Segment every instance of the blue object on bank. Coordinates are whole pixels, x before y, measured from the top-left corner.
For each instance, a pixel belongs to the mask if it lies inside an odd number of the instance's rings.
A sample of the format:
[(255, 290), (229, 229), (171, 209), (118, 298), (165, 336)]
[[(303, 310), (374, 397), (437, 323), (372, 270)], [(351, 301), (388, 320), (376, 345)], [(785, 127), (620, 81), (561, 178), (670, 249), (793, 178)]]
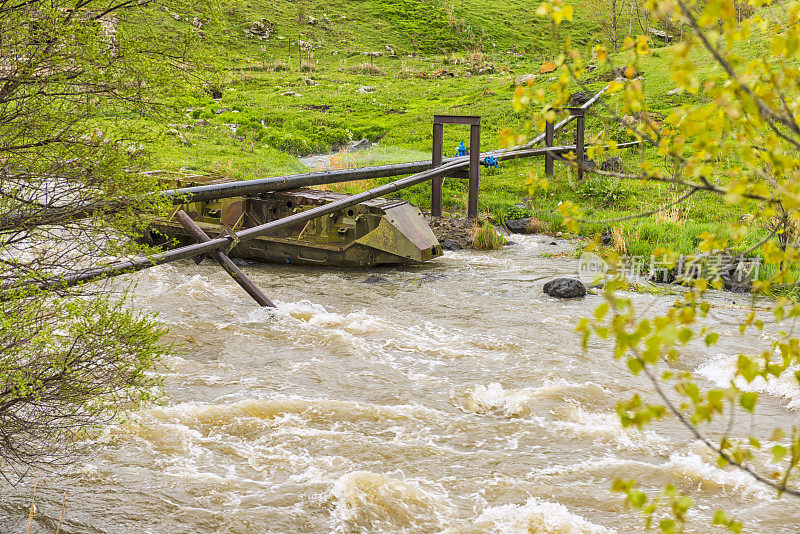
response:
[(483, 165), (487, 167), (491, 167), (498, 168), (499, 164), (499, 160), (496, 157), (492, 156), (488, 156), (483, 160)]
[(466, 156), (467, 154), (467, 150), (463, 142), (463, 140), (460, 144), (454, 157)]

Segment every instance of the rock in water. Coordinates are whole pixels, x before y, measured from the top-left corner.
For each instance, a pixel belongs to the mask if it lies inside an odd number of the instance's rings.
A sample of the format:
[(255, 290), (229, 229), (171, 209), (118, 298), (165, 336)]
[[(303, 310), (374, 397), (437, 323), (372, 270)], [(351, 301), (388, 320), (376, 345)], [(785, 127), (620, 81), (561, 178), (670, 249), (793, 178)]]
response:
[(559, 298), (573, 298), (584, 297), (586, 294), (586, 288), (580, 280), (568, 278), (559, 278), (549, 282), (544, 285), (543, 290), (544, 293), (552, 297)]
[(545, 233), (548, 228), (542, 221), (534, 217), (524, 217), (526, 218), (514, 219), (509, 219), (505, 220), (505, 225), (509, 232), (523, 234), (530, 234)]
[(459, 242), (455, 240), (450, 239), (446, 239), (442, 242), (442, 246), (444, 250), (453, 251), (460, 250), (463, 248)]

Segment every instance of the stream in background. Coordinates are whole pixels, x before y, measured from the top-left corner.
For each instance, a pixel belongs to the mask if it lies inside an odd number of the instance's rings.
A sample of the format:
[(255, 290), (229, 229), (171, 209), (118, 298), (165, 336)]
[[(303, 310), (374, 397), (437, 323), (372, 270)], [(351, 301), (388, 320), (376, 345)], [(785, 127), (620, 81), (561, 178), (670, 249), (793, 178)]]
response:
[[(542, 295), (542, 283), (553, 276), (576, 273), (569, 242), (542, 236), (512, 236), (516, 244), (497, 252), (453, 251), (427, 265), (372, 271), (324, 270), (253, 264), (244, 270), (279, 305), (276, 311), (258, 309), (216, 264), (184, 262), (150, 269), (138, 274), (135, 304), (172, 326), (171, 340), (185, 344), (185, 352), (168, 360), (166, 404), (134, 413), (130, 422), (107, 430), (113, 444), (67, 471), (40, 478), (34, 532), (55, 532), (65, 491), (64, 533), (338, 533), (405, 532), (590, 533), (643, 531), (644, 521), (609, 490), (615, 478), (636, 478), (651, 492), (672, 481), (696, 502), (689, 515), (689, 532), (710, 532), (713, 513), (720, 506), (745, 523), (745, 532), (796, 532), (800, 511), (795, 498), (780, 498), (741, 472), (716, 467), (715, 458), (674, 421), (665, 421), (641, 432), (620, 427), (615, 405), (635, 392), (652, 399), (649, 384), (633, 376), (596, 341), (584, 355), (574, 328), (579, 318), (590, 315), (603, 297), (591, 295), (582, 300), (558, 301)], [(734, 326), (720, 326), (724, 338), (717, 347), (694, 344), (680, 366), (722, 387), (730, 379), (738, 351), (760, 352), (767, 342), (757, 334), (738, 335)], [(795, 423), (800, 394), (795, 384), (761, 384), (765, 397), (757, 417), (737, 419), (734, 429), (741, 433)], [(0, 502), (0, 532), (25, 532), (34, 481), (14, 488), (3, 486)], [(722, 292), (715, 296), (714, 324), (746, 314), (747, 297)], [(675, 296), (631, 295), (637, 306), (649, 314), (672, 306)], [(384, 279), (376, 283), (363, 282), (372, 273)]]

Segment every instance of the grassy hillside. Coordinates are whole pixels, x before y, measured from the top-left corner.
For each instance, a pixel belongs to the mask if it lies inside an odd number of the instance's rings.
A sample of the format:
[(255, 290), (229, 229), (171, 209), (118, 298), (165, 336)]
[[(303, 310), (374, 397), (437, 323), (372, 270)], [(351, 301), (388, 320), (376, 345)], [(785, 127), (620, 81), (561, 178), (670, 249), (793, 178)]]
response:
[[(241, 2), (225, 9), (219, 21), (208, 21), (204, 28), (219, 38), (208, 38), (207, 48), (227, 67), (214, 82), (222, 91), (221, 100), (202, 93), (178, 102), (186, 114), (172, 119), (172, 124), (146, 124), (162, 136), (152, 145), (153, 167), (243, 179), (306, 171), (296, 156), (335, 151), (351, 140), (366, 138), (380, 145), (368, 154), (339, 154), (334, 161), (344, 167), (430, 158), (432, 114), (473, 114), (483, 116), (482, 150), (497, 149), (502, 128), (523, 129), (528, 118), (513, 111), (511, 100), (517, 75), (536, 73), (533, 88), (549, 91), (555, 74), (538, 74), (542, 62), (553, 58), (563, 39), (588, 46), (604, 38), (598, 6), (588, 0), (576, 1), (575, 21), (562, 26), (557, 35), (533, 13), (534, 6), (523, 1), (464, 0), (454, 7), (449, 2), (406, 0), (332, 2), (328, 1)], [(496, 220), (527, 215), (537, 216), (557, 232), (561, 221), (553, 212), (559, 203), (569, 199), (586, 207), (588, 218), (612, 218), (660, 206), (677, 198), (674, 188), (636, 183), (623, 183), (591, 175), (579, 184), (568, 169), (559, 165), (550, 189), (536, 192), (530, 204), (521, 203), (530, 193), (524, 182), (532, 168), (542, 173), (543, 161), (536, 159), (509, 163), (482, 172), (480, 211)], [(741, 214), (714, 195), (697, 196), (686, 206), (647, 220), (585, 226), (583, 230), (593, 236), (614, 227), (628, 253), (648, 255), (655, 247), (669, 245), (684, 254), (693, 251), (703, 231), (713, 230), (725, 234), (727, 225)], [(637, 66), (643, 74), (649, 111), (666, 115), (673, 107), (701, 102), (704, 96), (670, 95), (669, 49), (657, 48)], [(588, 135), (604, 131), (621, 141), (628, 140), (608, 111), (596, 106), (587, 120)], [(466, 209), (466, 183), (451, 179), (445, 181), (445, 207), (457, 213)], [(644, 161), (660, 167), (665, 163), (652, 149), (628, 151), (623, 157), (626, 168), (634, 169)], [(276, 31), (265, 41), (245, 34), (244, 28), (263, 18)], [(445, 152), (452, 152), (469, 134), (463, 127), (445, 128)], [(398, 193), (424, 208), (429, 207), (429, 185)], [(745, 59), (757, 56), (765, 43), (756, 36), (740, 52)], [(390, 180), (386, 179), (340, 186), (340, 190), (355, 191)], [(301, 67), (296, 46), (298, 36), (312, 46), (304, 52)], [(162, 12), (164, 24), (190, 24)], [(712, 62), (702, 62), (705, 77), (716, 74)], [(764, 235), (764, 229), (754, 228), (748, 245)], [(568, 129), (557, 142), (570, 143), (572, 132)], [(629, 57), (621, 52), (614, 61), (623, 65)], [(598, 80), (587, 87), (595, 91), (606, 84)], [(612, 99), (609, 104), (615, 111), (621, 105)], [(363, 52), (383, 52), (372, 59)], [(396, 55), (391, 55), (385, 45), (395, 48)], [(627, 19), (619, 23), (627, 31)], [(726, 180), (722, 168), (718, 180)]]
[[(444, 54), (456, 51), (511, 52), (527, 55), (539, 54), (555, 50), (549, 25), (534, 13), (536, 5), (518, 0), (505, 1), (499, 0), (453, 2), (441, 0), (350, 0), (346, 2), (315, 0), (266, 2), (262, 1), (236, 2), (224, 11), (224, 17), (217, 21), (228, 39), (226, 44), (233, 60), (240, 61), (260, 55), (262, 45), (272, 54), (283, 55), (288, 47), (286, 41), (299, 38), (327, 51), (337, 50), (345, 54), (376, 50), (382, 51), (384, 45), (391, 45), (400, 54)], [(577, 16), (567, 31), (587, 43), (598, 36), (601, 26), (592, 9), (586, 16)], [(274, 28), (276, 37), (265, 43), (256, 39), (249, 42), (239, 39), (248, 24), (261, 19), (267, 20)]]

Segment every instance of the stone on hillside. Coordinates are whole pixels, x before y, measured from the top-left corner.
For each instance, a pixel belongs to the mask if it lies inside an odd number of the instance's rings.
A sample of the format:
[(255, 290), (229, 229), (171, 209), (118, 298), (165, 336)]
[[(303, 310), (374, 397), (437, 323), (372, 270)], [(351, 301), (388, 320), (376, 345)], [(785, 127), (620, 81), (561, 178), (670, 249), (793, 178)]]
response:
[(590, 100), (594, 95), (594, 93), (586, 91), (581, 91), (575, 93), (570, 96), (569, 104), (576, 107), (584, 104)]
[(680, 94), (682, 91), (682, 89), (677, 87), (671, 90), (666, 93), (668, 95), (673, 95)]
[(388, 56), (392, 57), (396, 57), (397, 55), (395, 48), (389, 45), (384, 45), (384, 49), (386, 50)]
[(583, 283), (579, 279), (565, 278), (559, 278), (546, 283), (543, 287), (543, 292), (548, 295), (555, 298), (575, 298), (584, 297), (586, 294), (586, 289)]
[(607, 172), (616, 172), (621, 173), (625, 171), (622, 159), (619, 157), (611, 157), (602, 162), (600, 169)]
[(527, 84), (529, 80), (533, 80), (537, 79), (535, 74), (525, 74), (523, 75), (517, 76), (515, 79), (515, 86), (519, 86)]
[(362, 94), (366, 94), (371, 93), (376, 91), (376, 87), (372, 86), (362, 86), (357, 89), (358, 93)]
[(248, 36), (255, 37), (261, 40), (267, 40), (276, 32), (276, 27), (274, 23), (264, 18), (261, 19), (250, 24), (245, 30), (245, 32)]
[(362, 139), (359, 141), (354, 141), (350, 142), (347, 146), (347, 152), (354, 152), (371, 149), (374, 145), (367, 139)]

